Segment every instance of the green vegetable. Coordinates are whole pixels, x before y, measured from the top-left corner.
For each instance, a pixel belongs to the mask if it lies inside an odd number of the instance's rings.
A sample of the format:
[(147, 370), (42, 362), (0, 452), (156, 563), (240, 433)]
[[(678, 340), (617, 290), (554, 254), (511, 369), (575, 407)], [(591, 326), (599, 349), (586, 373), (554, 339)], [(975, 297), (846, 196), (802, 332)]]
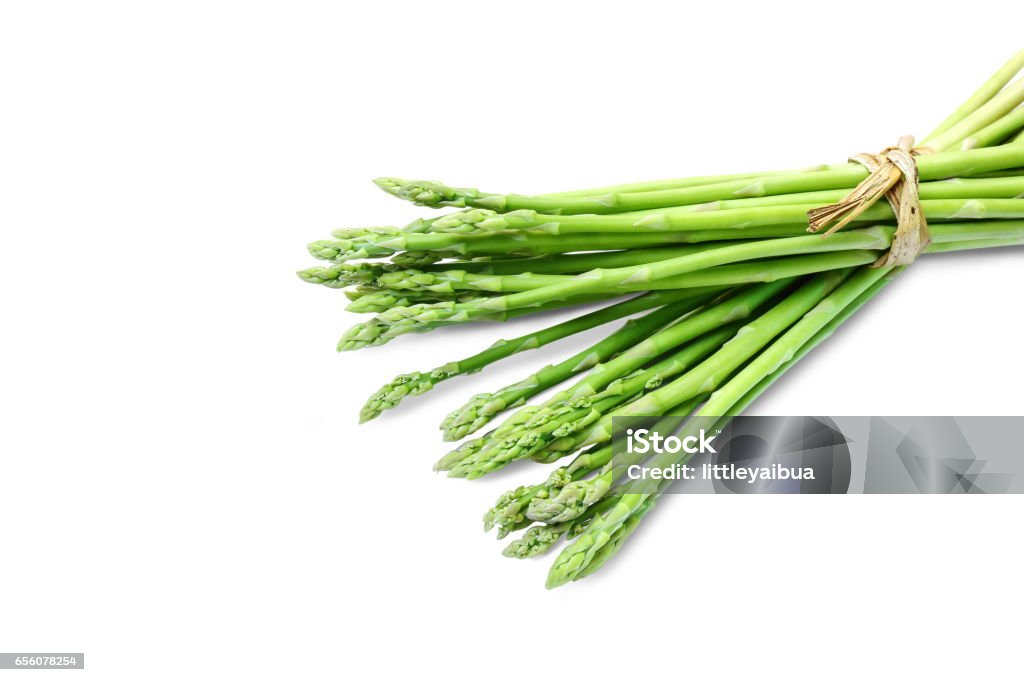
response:
[[(381, 178), (375, 182), (385, 191), (421, 206), (462, 209), (397, 227), (343, 229), (307, 247), (321, 263), (298, 273), (303, 281), (345, 291), (349, 310), (373, 316), (343, 333), (339, 351), (382, 344), (410, 332), (428, 332), (468, 322), (491, 322), (618, 298), (603, 308), (528, 333), (431, 370), (401, 374), (369, 397), (360, 415), (364, 422), (452, 377), (477, 372), (503, 359), (620, 319), (629, 321), (590, 346), (558, 357), (518, 383), (475, 396), (447, 415), (441, 427), (446, 440), (464, 439), (508, 412), (499, 426), (454, 448), (434, 466), (454, 477), (477, 478), (521, 459), (558, 464), (542, 483), (516, 487), (500, 497), (484, 516), (485, 529), (497, 529), (499, 537), (523, 531), (503, 552), (516, 559), (535, 556), (568, 539), (549, 573), (549, 588), (586, 577), (611, 559), (665, 491), (665, 484), (633, 484), (624, 472), (642, 459), (612, 456), (612, 420), (620, 416), (653, 419), (675, 414), (690, 415), (683, 429), (722, 425), (745, 408), (905, 269), (871, 267), (892, 245), (897, 224), (893, 209), (883, 199), (860, 214), (853, 228), (826, 237), (806, 234), (809, 210), (840, 201), (869, 174), (860, 164), (845, 163), (796, 169), (646, 181), (545, 194), (497, 193), (433, 182)], [(1024, 245), (1024, 79), (1014, 80), (1024, 66), (1022, 50), (924, 139), (917, 160), (921, 209), (929, 224), (931, 241), (920, 255)], [(658, 455), (648, 463), (662, 467), (686, 460), (678, 455)], [(554, 393), (538, 405), (527, 402), (550, 388)]]

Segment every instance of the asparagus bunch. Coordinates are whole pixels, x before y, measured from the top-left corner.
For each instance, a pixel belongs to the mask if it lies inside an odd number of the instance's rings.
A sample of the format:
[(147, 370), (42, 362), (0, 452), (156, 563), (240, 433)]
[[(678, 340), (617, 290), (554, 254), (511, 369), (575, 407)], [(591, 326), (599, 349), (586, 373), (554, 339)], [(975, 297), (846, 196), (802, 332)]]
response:
[[(386, 343), (402, 335), (606, 302), (602, 306), (437, 367), (398, 375), (370, 397), (359, 415), (364, 422), (447, 380), (480, 371), (501, 360), (589, 330), (617, 324), (597, 342), (553, 362), (513, 384), (477, 395), (447, 415), (440, 426), (446, 441), (462, 440), (502, 417), (488, 432), (463, 442), (434, 465), (454, 477), (477, 478), (524, 459), (559, 464), (541, 483), (517, 487), (500, 497), (485, 515), (484, 525), (502, 537), (524, 530), (504, 551), (517, 559), (539, 555), (564, 539), (573, 540), (556, 559), (547, 583), (553, 587), (590, 575), (613, 556), (666, 490), (629, 481), (625, 471), (640, 460), (614, 456), (610, 442), (614, 418), (656, 419), (670, 415), (690, 415), (685, 430), (719, 426), (746, 406), (878, 293), (902, 269), (872, 266), (893, 244), (898, 215), (885, 201), (855, 214), (848, 229), (828, 236), (808, 235), (809, 212), (840, 201), (869, 175), (863, 165), (847, 163), (798, 169), (670, 179), (538, 195), (488, 192), (436, 182), (380, 178), (375, 183), (388, 193), (421, 206), (457, 210), (401, 227), (346, 228), (308, 246), (321, 264), (298, 273), (305, 282), (345, 291), (349, 311), (371, 315), (344, 333), (337, 348), (348, 351)], [(1024, 244), (1024, 79), (1014, 80), (1024, 66), (1022, 50), (924, 139), (918, 157), (920, 208), (931, 229), (926, 254)], [(538, 405), (528, 402), (550, 388), (556, 392)], [(672, 464), (679, 459), (659, 457), (651, 465)]]

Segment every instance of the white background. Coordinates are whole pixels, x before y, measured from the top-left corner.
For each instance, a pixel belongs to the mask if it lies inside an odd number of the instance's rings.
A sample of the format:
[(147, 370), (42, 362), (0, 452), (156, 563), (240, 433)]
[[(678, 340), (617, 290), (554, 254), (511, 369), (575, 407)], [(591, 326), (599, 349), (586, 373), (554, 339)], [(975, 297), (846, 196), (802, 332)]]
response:
[[(573, 339), (453, 382), (361, 428), (355, 417), (364, 398), (395, 373), (432, 367), (535, 325), (481, 326), (401, 339), (390, 346), (338, 356), (332, 348), (342, 329), (356, 321), (339, 292), (303, 285), (292, 272), (311, 263), (303, 245), (337, 227), (404, 223), (426, 212), (388, 197), (368, 182), (378, 175), (435, 178), (497, 191), (541, 192), (644, 179), (834, 162), (934, 126), (1021, 45), (1019, 6), (980, 1), (946, 9), (933, 3), (411, 3), (7, 2), (0, 11), (0, 306), (0, 396), (0, 651), (86, 651), (88, 679), (369, 679), (434, 674), (453, 680), (671, 675), (710, 678), (1010, 677), (1019, 675), (1022, 501), (1016, 497), (680, 498), (666, 500), (613, 564), (584, 582), (548, 593), (542, 583), (551, 558), (515, 563), (480, 528), (480, 515), (500, 491), (545, 476), (535, 464), (477, 483), (432, 475), (431, 465), (445, 450), (435, 426), (446, 412), (476, 392), (497, 388), (578, 347)], [(757, 414), (1023, 414), (1020, 304), (1024, 265), (1020, 250), (931, 258), (919, 264), (755, 404)]]

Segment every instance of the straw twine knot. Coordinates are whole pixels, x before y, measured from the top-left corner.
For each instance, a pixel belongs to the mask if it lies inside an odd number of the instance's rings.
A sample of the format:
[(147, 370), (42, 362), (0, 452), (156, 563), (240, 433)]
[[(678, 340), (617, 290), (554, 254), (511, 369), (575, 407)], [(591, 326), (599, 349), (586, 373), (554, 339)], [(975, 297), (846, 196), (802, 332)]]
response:
[(927, 148), (914, 148), (914, 137), (902, 136), (896, 146), (887, 147), (877, 154), (861, 153), (849, 159), (866, 167), (871, 174), (838, 203), (808, 211), (809, 223), (808, 231), (814, 233), (833, 223), (824, 236), (831, 235), (844, 227), (884, 196), (888, 201), (897, 217), (897, 227), (888, 252), (874, 263), (872, 267), (884, 267), (911, 264), (931, 243), (926, 219), (921, 208), (918, 188), (919, 178), (915, 157), (932, 151)]

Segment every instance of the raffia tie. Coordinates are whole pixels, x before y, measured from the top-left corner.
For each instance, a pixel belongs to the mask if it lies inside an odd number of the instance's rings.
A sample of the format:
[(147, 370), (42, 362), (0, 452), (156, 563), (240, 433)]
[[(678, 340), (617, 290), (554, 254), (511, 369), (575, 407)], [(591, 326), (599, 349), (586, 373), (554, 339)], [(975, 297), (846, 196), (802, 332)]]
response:
[(809, 223), (808, 231), (815, 233), (833, 223), (824, 236), (831, 235), (844, 227), (884, 196), (892, 207), (897, 219), (897, 227), (888, 252), (874, 263), (871, 267), (884, 267), (910, 264), (927, 248), (931, 240), (926, 220), (921, 208), (918, 188), (919, 178), (915, 157), (932, 151), (927, 148), (914, 148), (914, 137), (904, 135), (896, 146), (888, 147), (877, 154), (861, 153), (849, 159), (866, 167), (871, 174), (838, 203), (808, 211)]

